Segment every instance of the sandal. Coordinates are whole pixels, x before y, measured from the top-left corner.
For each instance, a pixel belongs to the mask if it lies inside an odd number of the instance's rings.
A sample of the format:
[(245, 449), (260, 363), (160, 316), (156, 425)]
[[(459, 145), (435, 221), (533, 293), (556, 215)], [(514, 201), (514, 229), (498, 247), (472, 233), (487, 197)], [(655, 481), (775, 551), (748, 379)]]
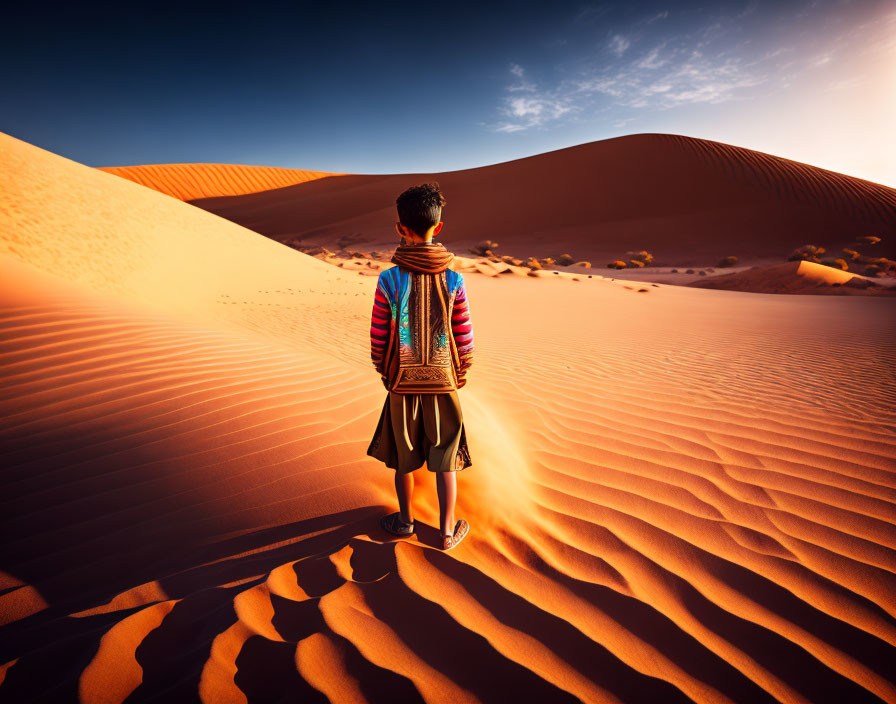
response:
[(400, 518), (400, 512), (396, 512), (380, 518), (380, 526), (389, 533), (401, 537), (412, 535), (415, 529), (414, 522), (406, 523)]
[(469, 525), (466, 520), (461, 519), (456, 522), (454, 533), (453, 535), (443, 535), (443, 550), (449, 550), (453, 548), (462, 541), (469, 531)]

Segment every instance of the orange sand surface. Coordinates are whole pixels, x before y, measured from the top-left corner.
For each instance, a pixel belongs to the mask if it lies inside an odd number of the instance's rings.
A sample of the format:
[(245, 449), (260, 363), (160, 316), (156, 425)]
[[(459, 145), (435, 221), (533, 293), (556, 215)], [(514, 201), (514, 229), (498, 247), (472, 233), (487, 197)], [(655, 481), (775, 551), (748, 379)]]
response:
[(122, 177), (184, 201), (212, 197), (241, 195), (285, 187), (341, 174), (326, 172), (270, 167), (218, 164), (157, 164), (119, 167), (100, 167), (100, 170)]
[(872, 295), (896, 295), (896, 281), (892, 277), (880, 278), (863, 276), (810, 261), (791, 261), (780, 264), (757, 267), (728, 274), (722, 273), (686, 284), (693, 287), (769, 293)]
[(369, 361), (368, 326), (376, 278), (317, 260), (185, 203), (0, 134), (0, 355), (3, 365), (0, 425), (4, 467), (0, 477), (0, 699), (7, 701), (135, 701), (720, 702), (896, 702), (896, 460), (893, 299), (872, 297), (780, 296), (560, 275), (466, 277), (476, 338), (475, 361), (461, 396), (473, 464), (459, 475), (458, 516), (469, 520), (472, 534), (452, 552), (436, 550), (438, 505), (432, 473), (417, 471), (417, 537), (392, 541), (377, 527), (378, 516), (396, 509), (392, 471), (364, 454), (386, 395)]
[[(627, 252), (650, 251), (660, 266), (715, 266), (722, 257), (737, 256), (741, 266), (782, 263), (795, 248), (808, 244), (825, 247), (830, 254), (854, 245), (855, 237), (878, 236), (884, 240), (866, 253), (896, 259), (896, 189), (822, 168), (733, 145), (679, 135), (646, 133), (597, 141), (493, 165), (449, 172), (375, 175), (345, 174), (256, 193), (197, 199), (191, 203), (282, 242), (292, 241), (333, 247), (341, 244), (363, 250), (395, 248), (395, 199), (406, 187), (430, 180), (438, 181), (446, 195), (445, 224), (439, 238), (459, 253), (487, 238), (499, 243), (498, 253), (524, 258), (568, 255), (602, 268), (616, 259), (629, 259)], [(169, 187), (163, 178), (155, 187), (166, 193)]]

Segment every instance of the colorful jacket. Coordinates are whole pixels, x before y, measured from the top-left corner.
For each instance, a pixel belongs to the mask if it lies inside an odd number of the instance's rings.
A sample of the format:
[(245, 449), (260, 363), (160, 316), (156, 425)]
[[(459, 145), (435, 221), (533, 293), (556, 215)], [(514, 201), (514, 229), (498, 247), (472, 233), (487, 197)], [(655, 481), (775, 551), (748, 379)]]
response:
[(473, 332), (463, 276), (451, 269), (432, 274), (412, 271), (394, 266), (381, 272), (378, 279), (372, 311), (370, 332), (371, 358), (387, 389), (399, 393), (447, 393), (465, 385), (467, 372), (472, 363), (473, 347)]

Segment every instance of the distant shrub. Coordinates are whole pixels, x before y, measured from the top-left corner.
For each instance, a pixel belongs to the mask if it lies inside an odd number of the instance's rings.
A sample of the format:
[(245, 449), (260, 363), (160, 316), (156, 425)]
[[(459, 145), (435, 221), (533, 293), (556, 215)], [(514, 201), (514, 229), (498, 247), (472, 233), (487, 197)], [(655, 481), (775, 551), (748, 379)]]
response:
[(875, 277), (879, 276), (882, 272), (880, 267), (877, 265), (870, 265), (865, 268), (863, 272), (862, 272), (864, 276)]
[(652, 262), (654, 258), (652, 254), (646, 251), (641, 251), (639, 252), (626, 252), (627, 254), (631, 254), (633, 260), (644, 262), (641, 266), (649, 265)]
[(577, 267), (584, 268), (591, 268), (591, 262), (589, 261), (580, 261), (575, 263), (576, 268)]
[(365, 259), (369, 258), (370, 255), (359, 251), (353, 251), (350, 253), (352, 258), (358, 258)]
[(738, 261), (738, 257), (731, 255), (733, 256), (727, 256), (720, 260), (717, 266), (721, 268), (730, 267), (736, 265)]
[(620, 260), (616, 260), (611, 262), (606, 266), (609, 268), (618, 269), (622, 269), (626, 268), (626, 262)]
[(823, 265), (842, 270), (848, 270), (848, 264), (844, 259), (840, 258), (835, 259), (827, 258), (820, 261), (820, 263)]
[(498, 243), (490, 240), (483, 240), (469, 249), (470, 252), (481, 256), (493, 256), (493, 251), (499, 247)]
[(687, 269), (685, 273), (690, 274), (691, 274), (695, 273), (694, 269)]
[(632, 259), (630, 262), (633, 267), (638, 268), (644, 267), (646, 264), (646, 262), (642, 260), (636, 259)]
[(819, 263), (820, 261), (819, 256), (825, 253), (826, 249), (812, 245), (803, 245), (792, 252), (789, 256), (787, 261), (795, 261), (804, 260)]
[(550, 266), (556, 263), (554, 259), (550, 257), (546, 257), (541, 260), (542, 264), (545, 266)]
[(674, 268), (670, 270), (670, 273), (678, 273), (678, 269), (676, 268)]
[(861, 236), (856, 238), (857, 242), (861, 242), (866, 243), (872, 245), (879, 243), (881, 240), (881, 238), (876, 236)]
[(706, 275), (706, 271), (702, 270), (701, 270), (697, 272), (700, 276), (704, 276)]
[(557, 257), (557, 264), (561, 266), (571, 266), (574, 262), (573, 258), (568, 254), (562, 254)]
[(852, 249), (844, 248), (841, 250), (851, 261), (855, 261), (861, 256), (860, 253)]
[(650, 290), (646, 288), (641, 288), (636, 291), (641, 292), (647, 292)]
[(542, 269), (541, 263), (534, 257), (530, 257), (524, 264), (533, 270)]
[(325, 257), (331, 256), (335, 253), (328, 249), (321, 246), (312, 246), (304, 250), (307, 255), (318, 257), (322, 256)]

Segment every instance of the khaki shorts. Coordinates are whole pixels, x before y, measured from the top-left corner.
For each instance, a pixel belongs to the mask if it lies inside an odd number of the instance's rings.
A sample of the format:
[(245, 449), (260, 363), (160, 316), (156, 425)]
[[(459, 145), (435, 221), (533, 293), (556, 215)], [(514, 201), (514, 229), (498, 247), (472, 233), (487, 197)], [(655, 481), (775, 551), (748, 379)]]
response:
[(421, 467), (425, 460), (429, 472), (460, 471), (472, 464), (466, 440), (462, 412), (457, 392), (440, 393), (398, 394), (390, 391), (386, 399), (373, 437), (366, 453), (380, 460), (399, 473), (411, 472)]

